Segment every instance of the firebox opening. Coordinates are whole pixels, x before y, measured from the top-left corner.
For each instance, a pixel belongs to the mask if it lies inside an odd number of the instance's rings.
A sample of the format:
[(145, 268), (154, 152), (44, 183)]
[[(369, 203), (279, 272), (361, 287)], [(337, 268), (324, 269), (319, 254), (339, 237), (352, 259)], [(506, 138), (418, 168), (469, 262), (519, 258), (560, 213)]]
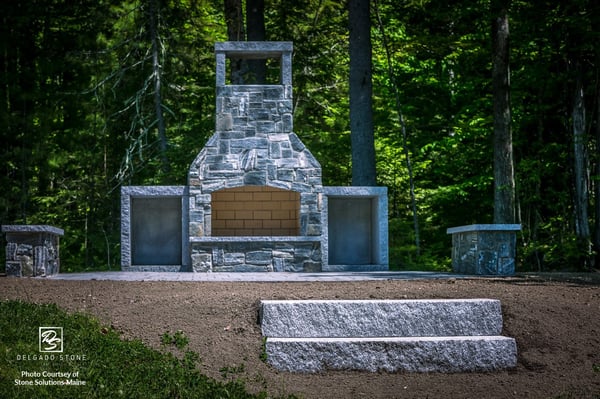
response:
[(244, 186), (216, 191), (211, 194), (212, 220), (212, 236), (298, 236), (300, 231), (300, 193), (293, 191), (263, 186)]

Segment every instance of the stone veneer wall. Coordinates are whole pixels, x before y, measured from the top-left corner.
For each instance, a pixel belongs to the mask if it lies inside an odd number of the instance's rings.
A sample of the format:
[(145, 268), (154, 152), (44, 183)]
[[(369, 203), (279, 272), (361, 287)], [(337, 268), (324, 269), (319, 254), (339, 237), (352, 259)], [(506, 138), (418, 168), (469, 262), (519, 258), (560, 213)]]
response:
[[(121, 267), (123, 271), (134, 271), (145, 272), (149, 271), (166, 272), (189, 271), (191, 267), (189, 261), (188, 218), (187, 208), (189, 203), (187, 186), (122, 186), (121, 191)], [(159, 203), (166, 199), (169, 206), (156, 208), (134, 207), (135, 199), (151, 199)], [(166, 265), (164, 261), (165, 249), (170, 253), (178, 250), (181, 254), (181, 264)], [(136, 245), (142, 245), (147, 258), (152, 259), (152, 264), (143, 264), (137, 263), (134, 255)], [(142, 221), (142, 238), (133, 231), (134, 225)], [(176, 199), (180, 204), (179, 213), (172, 205)], [(178, 227), (181, 231), (175, 231)], [(139, 239), (143, 242), (135, 242)]]
[(52, 226), (42, 225), (3, 225), (2, 230), (6, 235), (6, 274), (9, 276), (22, 277), (51, 276), (59, 273), (60, 266), (59, 247), (60, 236), (65, 235), (63, 230)]
[[(388, 210), (387, 187), (342, 186), (324, 186), (324, 217), (327, 221), (323, 226), (323, 271), (387, 271), (389, 267), (388, 240)], [(344, 257), (354, 259), (351, 264), (342, 263), (333, 255), (340, 253), (344, 253)], [(333, 204), (343, 205), (344, 211), (340, 212), (332, 211)], [(362, 262), (366, 254), (368, 261)], [(368, 246), (368, 254), (363, 253)], [(365, 204), (370, 209), (365, 209)], [(358, 204), (355, 200), (359, 200)]]
[[(291, 132), (291, 117), (289, 122), (283, 122), (287, 113), (291, 114), (291, 94), (286, 95), (282, 86), (225, 86), (225, 93), (218, 91), (217, 106), (217, 131), (209, 140), (192, 164), (188, 177), (190, 192), (190, 237), (211, 235), (211, 193), (222, 189), (246, 186), (267, 186), (300, 192), (300, 235), (315, 236), (321, 234), (321, 208), (322, 186), (320, 165), (296, 135)], [(237, 104), (232, 107), (222, 104)]]
[(192, 263), (194, 272), (322, 272), (322, 258), (320, 237), (274, 237), (222, 237), (192, 238), (191, 242), (192, 248)]
[[(301, 250), (297, 237), (289, 241), (292, 259), (296, 259), (294, 269), (301, 269), (304, 263), (315, 269), (314, 261), (321, 265), (321, 249), (314, 237), (320, 237), (322, 233), (322, 188), (321, 168), (318, 162), (293, 131), (291, 71), (291, 60), (292, 44), (288, 42), (227, 42), (215, 44), (217, 70), (216, 127), (215, 132), (190, 166), (188, 177), (189, 193), (189, 234), (192, 252), (192, 266), (195, 271), (214, 270), (220, 258), (219, 251), (227, 251), (231, 254), (244, 254), (257, 251), (270, 252), (279, 251), (264, 239), (261, 248), (257, 248), (257, 241), (235, 240), (219, 247), (218, 243), (226, 242), (225, 237), (219, 239), (212, 237), (212, 211), (211, 194), (218, 190), (249, 186), (265, 186), (294, 191), (300, 194), (300, 217), (299, 236), (307, 237), (312, 249), (308, 255), (303, 245)], [(225, 62), (228, 55), (238, 58), (281, 58), (281, 85), (225, 85)], [(293, 248), (298, 248), (298, 255)], [(206, 264), (212, 264), (212, 269)]]
[(516, 243), (516, 232), (522, 228), (519, 224), (477, 224), (455, 227), (447, 229), (447, 233), (452, 235), (452, 265), (454, 273), (484, 275), (513, 275), (515, 271)]

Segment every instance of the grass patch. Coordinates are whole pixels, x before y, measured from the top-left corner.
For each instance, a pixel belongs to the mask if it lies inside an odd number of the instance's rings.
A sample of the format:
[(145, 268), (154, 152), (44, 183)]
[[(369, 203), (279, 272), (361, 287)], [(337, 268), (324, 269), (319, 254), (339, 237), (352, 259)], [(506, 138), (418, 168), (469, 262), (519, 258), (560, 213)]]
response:
[[(148, 399), (159, 398), (269, 398), (266, 392), (255, 394), (247, 392), (242, 381), (236, 380), (222, 382), (203, 375), (197, 369), (198, 355), (188, 350), (181, 359), (166, 351), (162, 352), (146, 347), (140, 340), (123, 340), (115, 330), (101, 326), (97, 320), (81, 314), (69, 314), (54, 305), (36, 305), (18, 301), (0, 301), (0, 397), (5, 398), (140, 398)], [(39, 339), (39, 327), (55, 327), (62, 326), (63, 352), (40, 352)], [(166, 334), (162, 338), (163, 343), (183, 347), (187, 344), (187, 338), (179, 331), (172, 335)]]

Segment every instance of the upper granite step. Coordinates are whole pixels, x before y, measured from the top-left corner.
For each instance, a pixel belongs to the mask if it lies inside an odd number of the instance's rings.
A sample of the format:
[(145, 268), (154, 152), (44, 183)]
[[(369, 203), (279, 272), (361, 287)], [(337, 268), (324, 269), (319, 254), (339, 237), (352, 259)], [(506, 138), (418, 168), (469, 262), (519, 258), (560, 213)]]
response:
[(435, 337), (464, 336), (495, 336), (501, 334), (502, 326), (501, 301), (490, 299), (453, 299), (449, 300), (298, 300), (289, 301), (283, 300), (261, 300), (260, 319), (263, 335), (267, 337), (302, 337), (306, 338), (321, 337)]

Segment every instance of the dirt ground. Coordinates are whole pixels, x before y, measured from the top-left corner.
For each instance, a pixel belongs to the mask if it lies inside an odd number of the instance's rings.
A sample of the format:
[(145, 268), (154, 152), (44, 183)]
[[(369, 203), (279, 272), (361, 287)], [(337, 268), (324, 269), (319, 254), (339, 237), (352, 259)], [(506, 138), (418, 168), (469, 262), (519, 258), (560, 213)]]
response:
[[(577, 275), (533, 275), (496, 279), (393, 280), (356, 282), (296, 282), (292, 283), (208, 282), (144, 282), (44, 280), (0, 277), (0, 299), (18, 299), (38, 303), (55, 303), (70, 311), (78, 311), (93, 315), (122, 333), (125, 338), (139, 338), (152, 347), (160, 348), (160, 337), (166, 332), (181, 330), (189, 337), (189, 348), (199, 354), (202, 362), (200, 368), (206, 374), (222, 380), (221, 368), (238, 369), (224, 378), (243, 378), (251, 391), (266, 390), (274, 395), (295, 394), (303, 398), (528, 398), (600, 398), (600, 272), (583, 276)], [(296, 374), (276, 371), (261, 360), (262, 338), (257, 319), (259, 301), (263, 299), (425, 299), (430, 298), (491, 298), (501, 300), (504, 319), (504, 335), (516, 338), (518, 351), (518, 364), (515, 369), (490, 373), (472, 373), (450, 374), (374, 373), (350, 371), (313, 374)]]

